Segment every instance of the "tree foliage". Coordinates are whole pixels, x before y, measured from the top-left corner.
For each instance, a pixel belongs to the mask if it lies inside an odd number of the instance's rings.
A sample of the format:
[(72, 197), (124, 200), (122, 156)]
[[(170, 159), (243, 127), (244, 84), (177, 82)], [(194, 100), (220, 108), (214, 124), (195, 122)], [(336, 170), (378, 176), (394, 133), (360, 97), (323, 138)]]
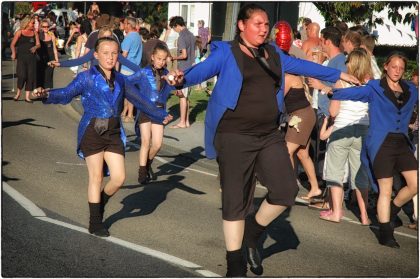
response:
[(133, 9), (140, 11), (139, 15), (142, 15), (144, 20), (148, 23), (152, 24), (158, 22), (163, 19), (167, 19), (168, 13), (168, 3), (162, 2), (132, 2), (132, 4), (135, 8)]
[(22, 14), (29, 14), (31, 11), (33, 7), (32, 7), (31, 3), (27, 2), (16, 2), (14, 7), (14, 11), (15, 15)]
[(410, 23), (413, 17), (413, 13), (408, 13), (403, 17), (400, 13), (399, 9), (408, 7), (409, 8), (415, 6), (417, 2), (406, 2), (402, 1), (388, 2), (381, 2), (312, 2), (316, 7), (324, 18), (327, 26), (332, 25), (340, 21), (348, 22), (352, 22), (356, 24), (365, 24), (368, 26), (376, 26), (376, 24), (383, 24), (383, 19), (374, 17), (372, 13), (378, 12), (386, 8), (389, 9), (388, 17), (394, 24), (397, 22)]

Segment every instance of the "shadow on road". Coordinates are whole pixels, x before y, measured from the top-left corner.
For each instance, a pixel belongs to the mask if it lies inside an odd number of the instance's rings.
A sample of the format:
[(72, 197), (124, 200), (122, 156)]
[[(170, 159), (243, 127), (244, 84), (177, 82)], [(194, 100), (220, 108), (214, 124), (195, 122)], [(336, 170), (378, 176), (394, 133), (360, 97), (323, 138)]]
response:
[[(124, 198), (121, 202), (123, 204), (123, 208), (119, 211), (108, 217), (104, 222), (105, 226), (109, 228), (113, 224), (119, 220), (134, 217), (147, 215), (153, 213), (159, 205), (165, 201), (169, 192), (173, 190), (178, 189), (194, 195), (202, 195), (207, 193), (199, 191), (187, 186), (181, 182), (186, 177), (177, 175), (172, 175), (168, 180), (155, 182), (141, 186), (136, 186), (143, 188), (141, 191), (130, 195)], [(131, 188), (135, 185), (130, 185), (128, 186), (124, 186), (121, 188)]]
[(2, 127), (3, 129), (6, 128), (21, 125), (27, 125), (31, 126), (42, 127), (50, 129), (55, 129), (54, 127), (43, 125), (42, 125), (31, 123), (36, 120), (31, 118), (28, 118), (17, 121), (6, 121), (2, 122)]

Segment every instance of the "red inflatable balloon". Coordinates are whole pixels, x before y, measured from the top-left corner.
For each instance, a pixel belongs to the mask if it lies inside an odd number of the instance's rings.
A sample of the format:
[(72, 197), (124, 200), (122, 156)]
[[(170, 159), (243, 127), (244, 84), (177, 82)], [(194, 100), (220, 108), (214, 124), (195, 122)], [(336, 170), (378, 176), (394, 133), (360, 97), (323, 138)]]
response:
[(290, 49), (292, 42), (292, 29), (289, 23), (285, 21), (279, 21), (273, 26), (275, 37), (275, 41), (279, 48), (286, 52), (288, 52)]

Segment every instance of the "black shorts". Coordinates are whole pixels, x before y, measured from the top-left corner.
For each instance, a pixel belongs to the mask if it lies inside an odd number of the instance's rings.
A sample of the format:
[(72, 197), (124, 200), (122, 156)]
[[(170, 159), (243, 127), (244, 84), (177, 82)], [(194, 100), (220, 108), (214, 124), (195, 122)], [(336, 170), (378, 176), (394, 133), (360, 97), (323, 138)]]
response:
[(232, 133), (216, 133), (214, 144), (217, 151), (217, 160), (219, 165), (220, 179), (222, 190), (222, 214), (224, 220), (231, 221), (244, 220), (248, 214), (252, 213), (253, 209), (253, 200), (256, 183), (256, 179), (268, 189), (267, 200), (270, 204), (289, 206), (294, 205), (298, 189), (295, 173), (291, 164), (283, 134), (277, 130), (265, 136), (258, 136), (244, 135)]
[(103, 151), (111, 152), (123, 155), (124, 156), (125, 152), (124, 145), (121, 139), (120, 123), (119, 118), (110, 118), (109, 121), (108, 130), (101, 135), (100, 136), (94, 127), (95, 122), (95, 118), (92, 118), (88, 126), (87, 127), (80, 144), (80, 148), (83, 153), (84, 157), (96, 154)]
[(374, 160), (373, 169), (376, 179), (387, 178), (393, 177), (395, 172), (400, 172), (414, 170), (418, 170), (418, 162), (409, 146), (408, 140), (403, 134), (399, 133), (389, 133), (382, 144)]
[(153, 121), (144, 113), (140, 113), (138, 120), (138, 124), (147, 123), (145, 122), (150, 122), (154, 124), (158, 124), (162, 125), (164, 124)]

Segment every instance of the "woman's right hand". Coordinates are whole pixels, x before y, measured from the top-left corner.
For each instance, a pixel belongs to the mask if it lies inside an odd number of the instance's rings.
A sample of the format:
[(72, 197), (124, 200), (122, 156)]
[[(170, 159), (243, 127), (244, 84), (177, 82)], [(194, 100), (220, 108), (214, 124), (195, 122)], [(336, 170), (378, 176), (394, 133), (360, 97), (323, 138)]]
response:
[(56, 67), (60, 67), (60, 63), (57, 61), (53, 60), (51, 61), (50, 61), (46, 64), (49, 66), (53, 68)]
[(173, 116), (169, 114), (164, 118), (164, 119), (162, 123), (165, 125), (169, 123), (173, 118)]
[(49, 91), (50, 89), (49, 88), (45, 89), (41, 87), (37, 87), (39, 88), (34, 89), (32, 93), (32, 96), (38, 98), (43, 98), (48, 97)]
[(16, 59), (16, 54), (14, 53), (11, 54), (11, 59), (14, 60)]

